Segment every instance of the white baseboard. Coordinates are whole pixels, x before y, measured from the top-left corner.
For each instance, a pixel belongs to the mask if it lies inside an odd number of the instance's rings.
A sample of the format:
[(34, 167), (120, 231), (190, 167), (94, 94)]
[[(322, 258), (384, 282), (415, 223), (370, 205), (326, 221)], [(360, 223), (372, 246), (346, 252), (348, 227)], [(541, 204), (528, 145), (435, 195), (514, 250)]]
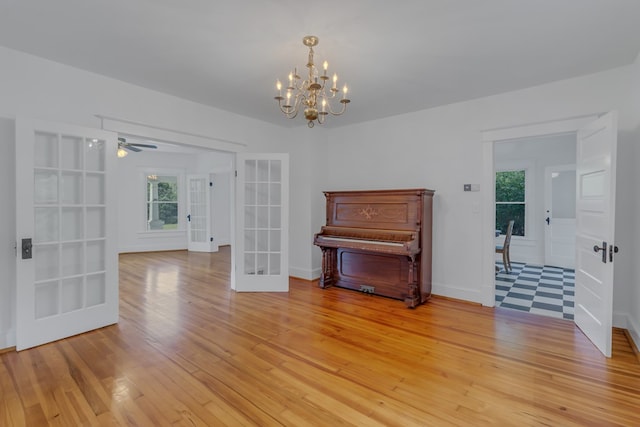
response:
[(640, 323), (634, 318), (627, 314), (614, 313), (613, 318), (613, 326), (616, 327), (626, 329), (629, 333), (629, 335), (635, 344), (636, 348), (640, 349)]
[(167, 245), (160, 246), (156, 245), (132, 245), (120, 247), (118, 250), (119, 253), (124, 253), (147, 252), (169, 251), (176, 250), (187, 250), (187, 247), (182, 244), (171, 244)]
[(314, 269), (312, 270), (294, 267), (289, 267), (289, 275), (293, 277), (301, 278), (302, 279), (311, 281), (316, 279), (320, 277), (320, 269)]
[(465, 301), (480, 303), (483, 301), (483, 293), (481, 289), (470, 290), (470, 289), (442, 283), (432, 282), (432, 294)]

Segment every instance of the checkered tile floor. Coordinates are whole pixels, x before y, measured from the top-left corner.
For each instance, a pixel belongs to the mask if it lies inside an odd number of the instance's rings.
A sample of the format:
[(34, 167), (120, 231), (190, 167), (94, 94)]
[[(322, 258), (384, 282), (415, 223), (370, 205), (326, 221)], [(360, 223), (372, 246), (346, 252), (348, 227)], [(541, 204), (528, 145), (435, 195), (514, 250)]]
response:
[(573, 320), (574, 316), (575, 274), (574, 270), (545, 266), (536, 266), (512, 262), (512, 271), (508, 274), (503, 268), (502, 263), (498, 262), (497, 266), (501, 269), (496, 275), (496, 306), (519, 310), (547, 316)]

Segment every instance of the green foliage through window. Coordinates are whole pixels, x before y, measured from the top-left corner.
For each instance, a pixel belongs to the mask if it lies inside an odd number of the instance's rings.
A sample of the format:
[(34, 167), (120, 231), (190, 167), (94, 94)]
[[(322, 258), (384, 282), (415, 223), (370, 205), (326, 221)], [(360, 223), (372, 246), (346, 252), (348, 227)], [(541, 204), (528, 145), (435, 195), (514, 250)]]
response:
[(508, 223), (511, 219), (515, 221), (512, 234), (519, 236), (525, 236), (525, 181), (526, 175), (524, 170), (517, 170), (515, 171), (504, 171), (496, 173), (496, 186), (495, 190), (496, 198), (496, 230), (500, 230), (503, 234), (506, 233)]
[(164, 176), (148, 175), (146, 180), (147, 210), (147, 229), (152, 230), (159, 230), (176, 229), (178, 225), (178, 176)]

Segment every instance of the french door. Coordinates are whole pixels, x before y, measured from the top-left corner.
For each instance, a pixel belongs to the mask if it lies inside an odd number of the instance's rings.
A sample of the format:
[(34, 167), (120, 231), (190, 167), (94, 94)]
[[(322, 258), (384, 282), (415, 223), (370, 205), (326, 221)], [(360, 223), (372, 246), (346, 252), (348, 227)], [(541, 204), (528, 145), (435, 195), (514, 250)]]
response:
[(612, 335), (612, 319), (614, 259), (617, 248), (614, 243), (616, 172), (617, 116), (611, 111), (579, 130), (577, 138), (576, 223), (575, 316), (575, 323), (606, 357), (611, 357)]
[(187, 216), (188, 248), (189, 251), (205, 252), (218, 252), (218, 246), (214, 241), (212, 233), (211, 214), (211, 189), (213, 184), (208, 175), (189, 175), (187, 178), (187, 200), (188, 212)]
[(235, 243), (235, 291), (255, 291), (286, 292), (289, 288), (288, 258), (289, 190), (289, 154), (258, 154), (238, 153), (236, 160), (237, 165)]
[(117, 135), (111, 132), (68, 125), (18, 118), (16, 122), (17, 242), (16, 347), (21, 350), (112, 324), (118, 321), (118, 271), (115, 227), (116, 213), (116, 190), (113, 182), (117, 145)]

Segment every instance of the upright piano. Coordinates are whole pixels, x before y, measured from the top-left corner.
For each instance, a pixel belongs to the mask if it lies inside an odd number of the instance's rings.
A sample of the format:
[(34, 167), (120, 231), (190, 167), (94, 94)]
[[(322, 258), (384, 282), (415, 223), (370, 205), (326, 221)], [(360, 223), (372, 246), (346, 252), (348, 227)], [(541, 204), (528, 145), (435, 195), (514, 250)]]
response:
[(411, 309), (424, 302), (431, 296), (432, 246), (432, 222), (433, 190), (421, 189), (404, 189), (400, 190), (342, 191), (324, 192), (326, 199), (326, 224), (314, 237), (314, 244), (322, 249), (322, 271), (319, 286), (323, 288), (336, 286), (402, 300)]

